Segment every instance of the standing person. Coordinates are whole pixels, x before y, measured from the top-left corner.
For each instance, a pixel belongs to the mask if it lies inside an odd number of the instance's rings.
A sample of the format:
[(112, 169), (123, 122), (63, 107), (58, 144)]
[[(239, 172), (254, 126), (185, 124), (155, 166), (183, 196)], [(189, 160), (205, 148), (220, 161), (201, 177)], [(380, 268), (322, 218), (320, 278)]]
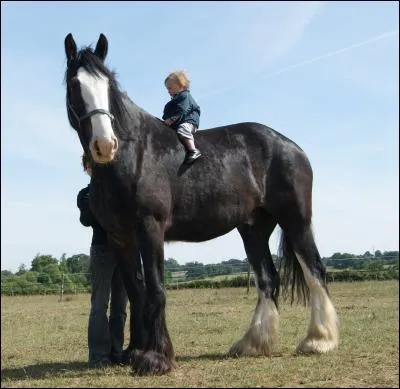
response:
[(200, 118), (200, 107), (189, 92), (190, 81), (184, 71), (176, 71), (169, 74), (164, 81), (165, 86), (172, 99), (165, 105), (162, 120), (163, 118), (165, 124), (176, 130), (178, 138), (185, 148), (186, 152), (184, 163), (191, 164), (203, 154), (195, 147), (193, 134), (198, 130)]
[[(80, 222), (87, 227), (92, 226), (93, 232), (90, 253), (90, 268), (92, 289), (91, 294), (91, 308), (89, 317), (88, 330), (89, 368), (105, 367), (113, 363), (119, 363), (122, 357), (124, 338), (124, 331), (127, 314), (126, 309), (128, 299), (114, 250), (108, 243), (106, 233), (94, 217), (89, 206), (90, 183), (88, 186), (82, 189), (77, 196), (77, 205), (80, 210)], [(89, 158), (85, 153), (82, 157), (82, 164), (85, 172), (91, 177), (92, 170)], [(107, 315), (108, 305), (110, 301), (111, 292), (110, 315), (108, 319)]]

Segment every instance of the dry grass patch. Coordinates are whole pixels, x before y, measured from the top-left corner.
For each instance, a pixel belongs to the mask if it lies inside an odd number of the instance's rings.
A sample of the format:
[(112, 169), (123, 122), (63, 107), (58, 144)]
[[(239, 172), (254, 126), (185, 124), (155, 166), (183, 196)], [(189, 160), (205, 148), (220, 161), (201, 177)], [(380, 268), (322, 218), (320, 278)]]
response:
[(167, 299), (167, 315), (168, 325), (176, 353), (177, 369), (161, 377), (133, 377), (130, 367), (114, 367), (103, 370), (87, 370), (87, 324), (89, 308), (89, 295), (74, 295), (67, 301), (59, 302), (56, 296), (1, 297), (1, 373), (2, 387), (352, 387), (398, 387), (399, 351), (399, 302), (397, 281), (338, 283), (330, 284), (330, 294), (339, 315), (341, 336), (339, 349), (329, 354), (320, 356), (293, 356), (296, 343), (305, 334), (309, 319), (309, 310), (301, 306), (280, 302), (280, 342), (273, 358), (225, 358), (231, 344), (241, 336), (250, 323), (257, 297), (254, 287), (248, 296), (243, 288), (170, 290)]

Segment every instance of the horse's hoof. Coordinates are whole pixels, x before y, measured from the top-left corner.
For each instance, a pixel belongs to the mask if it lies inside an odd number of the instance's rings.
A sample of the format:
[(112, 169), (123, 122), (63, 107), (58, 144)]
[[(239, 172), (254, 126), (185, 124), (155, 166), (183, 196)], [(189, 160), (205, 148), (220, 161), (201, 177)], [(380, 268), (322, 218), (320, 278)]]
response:
[(135, 363), (134, 362), (143, 351), (136, 349), (127, 349), (123, 351), (120, 361), (120, 364), (127, 365), (132, 365)]
[(256, 344), (250, 337), (246, 336), (232, 345), (228, 352), (227, 357), (251, 357), (266, 356), (270, 357), (272, 354), (272, 347), (273, 347), (272, 343), (264, 343)]
[(241, 356), (242, 356), (242, 349), (239, 345), (239, 342), (237, 342), (231, 346), (227, 354), (228, 357), (232, 357), (237, 358)]
[(175, 366), (173, 359), (169, 359), (165, 356), (159, 353), (152, 351), (147, 351), (136, 355), (134, 360), (132, 366), (134, 373), (140, 376), (158, 375), (162, 375), (167, 373), (171, 371)]
[(299, 342), (296, 348), (295, 354), (323, 354), (328, 352), (336, 348), (338, 344), (337, 342), (320, 339), (312, 339), (306, 338)]

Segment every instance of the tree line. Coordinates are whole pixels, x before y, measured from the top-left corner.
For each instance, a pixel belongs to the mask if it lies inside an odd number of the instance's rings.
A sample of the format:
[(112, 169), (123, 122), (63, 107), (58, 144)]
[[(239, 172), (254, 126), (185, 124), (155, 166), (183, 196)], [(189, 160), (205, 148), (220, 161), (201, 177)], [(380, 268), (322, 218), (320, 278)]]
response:
[[(7, 270), (1, 271), (1, 292), (7, 294), (11, 291), (15, 294), (27, 294), (53, 292), (57, 292), (62, 284), (65, 293), (74, 292), (90, 291), (89, 255), (79, 254), (68, 257), (64, 253), (59, 260), (51, 255), (37, 254), (33, 259), (29, 269), (22, 263), (14, 274)], [(398, 278), (399, 260), (399, 251), (384, 251), (376, 250), (373, 254), (368, 251), (361, 255), (356, 255), (349, 253), (335, 253), (330, 257), (322, 258), (328, 269), (328, 279), (340, 280), (340, 276), (337, 272), (330, 274), (329, 269), (347, 271), (346, 276), (361, 280), (367, 277), (362, 273), (348, 273), (352, 271), (384, 272), (388, 273), (382, 278)], [(185, 283), (192, 282), (192, 286), (196, 285), (204, 287), (210, 283), (201, 281), (218, 276), (228, 276), (247, 272), (249, 268), (247, 258), (242, 260), (236, 259), (231, 259), (214, 264), (205, 264), (198, 262), (189, 262), (182, 265), (174, 258), (169, 258), (164, 260), (165, 277), (164, 281), (167, 286), (178, 282)], [(234, 287), (246, 283), (246, 277), (242, 276), (234, 281), (218, 281), (222, 286), (230, 282)], [(279, 269), (279, 257), (272, 255), (275, 264)]]

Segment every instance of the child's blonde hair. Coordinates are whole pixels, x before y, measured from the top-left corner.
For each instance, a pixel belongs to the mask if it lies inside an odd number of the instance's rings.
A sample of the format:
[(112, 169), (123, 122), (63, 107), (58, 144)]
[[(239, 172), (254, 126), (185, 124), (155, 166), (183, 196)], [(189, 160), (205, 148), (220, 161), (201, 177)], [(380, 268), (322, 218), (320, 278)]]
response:
[(177, 71), (175, 71), (170, 73), (166, 78), (164, 82), (165, 85), (168, 80), (172, 80), (178, 84), (185, 89), (189, 89), (190, 85), (190, 81), (185, 71), (181, 70)]

